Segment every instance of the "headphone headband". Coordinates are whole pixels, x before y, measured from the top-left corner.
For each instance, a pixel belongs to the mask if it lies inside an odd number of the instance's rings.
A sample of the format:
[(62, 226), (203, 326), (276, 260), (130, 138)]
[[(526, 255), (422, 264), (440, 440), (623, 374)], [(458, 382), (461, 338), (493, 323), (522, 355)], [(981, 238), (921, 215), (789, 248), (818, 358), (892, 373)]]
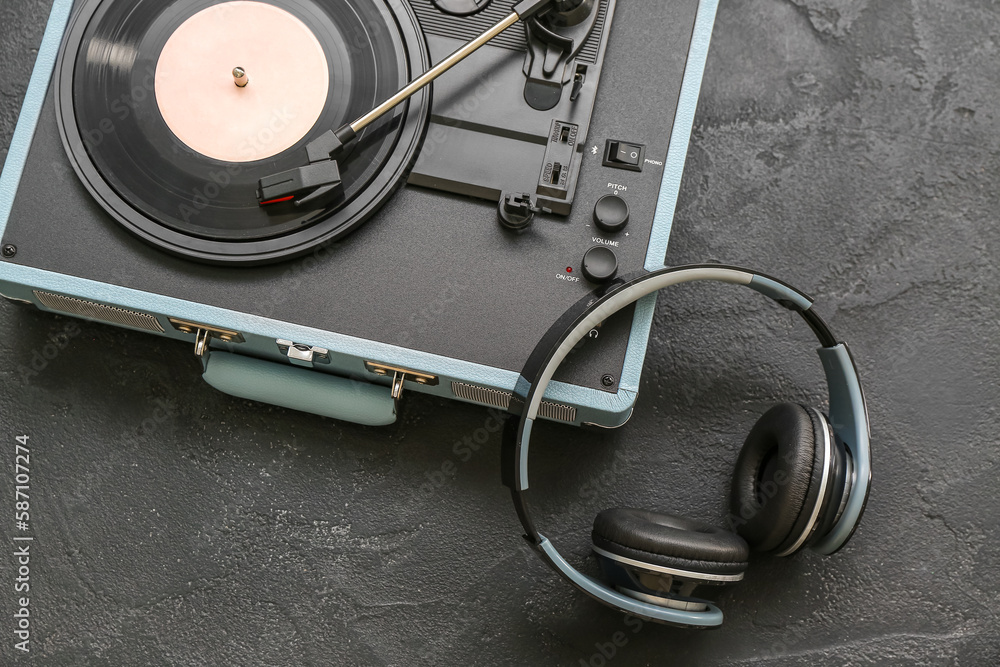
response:
[(721, 623), (723, 613), (712, 604), (703, 612), (693, 612), (659, 606), (624, 595), (577, 571), (560, 555), (551, 542), (537, 531), (532, 520), (528, 500), (528, 453), (531, 431), (544, 394), (555, 372), (566, 357), (594, 326), (643, 297), (666, 287), (687, 282), (707, 280), (744, 285), (799, 313), (812, 329), (820, 343), (819, 353), (828, 384), (830, 422), (835, 438), (843, 443), (852, 457), (855, 477), (843, 513), (827, 534), (812, 549), (823, 554), (832, 554), (841, 548), (852, 536), (866, 505), (870, 483), (870, 449), (867, 407), (854, 362), (845, 343), (837, 341), (824, 321), (812, 310), (813, 300), (801, 291), (774, 278), (743, 268), (711, 264), (682, 266), (634, 274), (614, 281), (577, 302), (554, 323), (532, 352), (517, 381), (508, 410), (512, 415), (505, 426), (502, 456), (503, 483), (510, 488), (514, 505), (525, 532), (525, 537), (548, 564), (586, 594), (607, 605), (646, 619), (693, 626), (714, 626)]

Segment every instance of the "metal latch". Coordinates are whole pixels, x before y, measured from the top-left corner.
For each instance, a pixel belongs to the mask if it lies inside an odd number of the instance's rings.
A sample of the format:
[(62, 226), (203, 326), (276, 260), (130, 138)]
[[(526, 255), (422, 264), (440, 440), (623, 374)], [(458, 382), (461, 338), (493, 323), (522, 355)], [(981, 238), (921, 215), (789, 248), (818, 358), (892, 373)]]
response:
[(227, 343), (241, 343), (245, 342), (243, 335), (239, 332), (203, 324), (183, 320), (169, 317), (169, 321), (176, 330), (186, 333), (195, 335), (195, 355), (202, 358), (207, 353), (210, 341), (214, 338)]
[(315, 363), (319, 363), (330, 364), (329, 351), (324, 348), (311, 346), (294, 342), (289, 340), (278, 339), (276, 342), (280, 351), (285, 354), (292, 364), (312, 368)]
[(408, 369), (374, 362), (366, 361), (365, 366), (368, 371), (376, 375), (386, 377), (392, 376), (392, 397), (397, 400), (401, 397), (405, 380), (409, 380), (425, 386), (436, 386), (440, 383), (438, 376)]

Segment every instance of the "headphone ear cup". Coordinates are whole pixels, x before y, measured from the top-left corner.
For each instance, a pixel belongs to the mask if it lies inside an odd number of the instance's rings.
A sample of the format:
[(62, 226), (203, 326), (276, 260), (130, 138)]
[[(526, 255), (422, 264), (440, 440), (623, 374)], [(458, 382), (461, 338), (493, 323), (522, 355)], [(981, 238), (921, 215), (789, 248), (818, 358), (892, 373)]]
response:
[(596, 553), (647, 565), (711, 577), (729, 577), (742, 574), (747, 566), (749, 548), (744, 540), (731, 532), (681, 516), (631, 508), (606, 509), (595, 518), (592, 537)]
[(822, 492), (824, 475), (830, 473), (827, 457), (832, 455), (832, 440), (826, 420), (819, 412), (793, 403), (782, 403), (768, 410), (754, 425), (743, 446), (734, 471), (731, 493), (731, 519), (739, 532), (755, 551), (789, 555), (804, 545), (803, 533), (815, 528), (815, 507), (830, 495)]

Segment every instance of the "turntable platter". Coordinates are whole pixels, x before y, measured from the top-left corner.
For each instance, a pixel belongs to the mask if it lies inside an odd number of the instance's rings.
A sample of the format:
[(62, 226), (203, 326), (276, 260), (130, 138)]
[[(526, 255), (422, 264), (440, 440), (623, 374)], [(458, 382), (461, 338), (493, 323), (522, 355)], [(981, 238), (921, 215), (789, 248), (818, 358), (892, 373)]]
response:
[[(210, 263), (260, 264), (294, 257), (347, 234), (368, 219), (401, 186), (416, 157), (427, 126), (431, 92), (424, 90), (365, 130), (340, 160), (343, 195), (315, 206), (275, 205), (261, 208), (256, 195), (260, 178), (307, 163), (307, 144), (372, 108), (429, 67), (426, 44), (410, 5), (396, 0), (229, 0), (89, 0), (71, 21), (56, 68), (57, 121), (71, 162), (92, 195), (126, 229), (167, 252)], [(235, 78), (237, 66), (246, 74), (243, 82)]]

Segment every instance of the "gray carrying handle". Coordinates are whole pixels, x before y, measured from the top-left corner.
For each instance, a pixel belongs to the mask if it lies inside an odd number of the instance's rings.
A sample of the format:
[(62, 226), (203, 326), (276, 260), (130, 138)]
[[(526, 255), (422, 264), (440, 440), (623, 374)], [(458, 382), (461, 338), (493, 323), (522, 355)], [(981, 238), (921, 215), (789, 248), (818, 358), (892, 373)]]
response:
[(393, 424), (396, 419), (395, 401), (391, 396), (390, 388), (344, 378), (312, 370), (219, 351), (212, 351), (206, 360), (203, 376), (207, 383), (218, 390), (234, 396), (364, 425), (379, 426)]

